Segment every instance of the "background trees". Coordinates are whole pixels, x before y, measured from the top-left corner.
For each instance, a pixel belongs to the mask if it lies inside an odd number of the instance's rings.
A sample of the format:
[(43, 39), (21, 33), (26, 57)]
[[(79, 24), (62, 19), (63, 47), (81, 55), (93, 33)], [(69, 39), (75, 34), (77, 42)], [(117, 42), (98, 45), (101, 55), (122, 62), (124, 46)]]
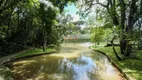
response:
[(53, 44), (58, 44), (64, 33), (63, 30), (63, 26), (59, 25), (55, 25), (60, 23), (61, 22), (57, 19), (57, 15), (58, 15), (61, 13), (68, 2), (72, 2), (73, 0), (32, 0), (1, 0), (0, 3), (0, 55), (5, 55), (17, 52), (18, 51), (28, 48), (30, 46), (38, 47), (43, 46), (43, 51), (45, 50), (46, 46), (46, 45)]
[(103, 28), (99, 27), (94, 27), (96, 28), (92, 28), (91, 31), (92, 35), (91, 33), (91, 41), (95, 42), (95, 45), (99, 45), (100, 42), (104, 41), (104, 36), (105, 30)]
[[(47, 45), (52, 43), (57, 44), (62, 41), (61, 37), (65, 30), (65, 27), (67, 24), (72, 25), (72, 23), (62, 22), (66, 25), (61, 24), (61, 21), (56, 16), (63, 12), (64, 7), (66, 6), (68, 2), (74, 2), (74, 0), (21, 0), (23, 1), (15, 0), (1, 0), (0, 3), (0, 42), (1, 40), (0, 46), (1, 54), (14, 53), (12, 52), (19, 51), (26, 48), (26, 46), (44, 46), (43, 49), (44, 50), (46, 46)], [(116, 32), (120, 34), (118, 36), (120, 39), (120, 44), (121, 54), (127, 57), (132, 53), (132, 52), (134, 41), (136, 42), (137, 41), (139, 45), (138, 47), (140, 48), (141, 40), (141, 35), (137, 35), (141, 33), (142, 11), (142, 0), (128, 0), (130, 1), (124, 0), (108, 0), (104, 1), (100, 0), (78, 0), (81, 8), (80, 14), (84, 17), (86, 17), (83, 14), (84, 10), (87, 14), (94, 11), (95, 12), (96, 20), (101, 20), (103, 21), (101, 26), (109, 26), (109, 25), (117, 27), (118, 31)], [(74, 27), (74, 29), (79, 29), (78, 27)], [(74, 23), (76, 26), (78, 26), (78, 24)], [(55, 37), (55, 35), (57, 36), (58, 35), (59, 37)], [(55, 24), (57, 23), (58, 25)], [(133, 36), (136, 35), (138, 36)]]
[(84, 0), (86, 1), (78, 0), (81, 1), (83, 7), (84, 4), (85, 8), (82, 8), (82, 11), (84, 11), (88, 14), (91, 10), (96, 9), (95, 11), (97, 12), (100, 11), (104, 11), (108, 12), (100, 15), (105, 17), (102, 18), (104, 18), (108, 21), (107, 22), (111, 23), (115, 26), (119, 28), (119, 32), (120, 44), (121, 53), (123, 56), (127, 56), (128, 57), (132, 53), (131, 49), (132, 51), (133, 45), (133, 41), (138, 41), (136, 40), (135, 40), (136, 38), (135, 39), (133, 38), (134, 34), (134, 29), (136, 24), (138, 24), (138, 22), (141, 22), (141, 14), (142, 16), (141, 12), (142, 8), (141, 5), (142, 7), (141, 3), (142, 5), (142, 0), (128, 0), (130, 1), (124, 0), (107, 0), (103, 2), (104, 1), (98, 0)]

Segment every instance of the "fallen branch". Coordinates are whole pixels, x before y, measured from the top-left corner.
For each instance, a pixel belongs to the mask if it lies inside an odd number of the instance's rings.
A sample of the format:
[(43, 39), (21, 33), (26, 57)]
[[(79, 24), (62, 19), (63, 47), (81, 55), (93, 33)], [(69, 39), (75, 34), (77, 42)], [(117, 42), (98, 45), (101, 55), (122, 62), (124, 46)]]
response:
[(122, 60), (118, 55), (115, 49), (114, 43), (113, 42), (116, 37), (117, 36), (114, 36), (111, 41), (112, 47), (115, 55), (118, 60)]

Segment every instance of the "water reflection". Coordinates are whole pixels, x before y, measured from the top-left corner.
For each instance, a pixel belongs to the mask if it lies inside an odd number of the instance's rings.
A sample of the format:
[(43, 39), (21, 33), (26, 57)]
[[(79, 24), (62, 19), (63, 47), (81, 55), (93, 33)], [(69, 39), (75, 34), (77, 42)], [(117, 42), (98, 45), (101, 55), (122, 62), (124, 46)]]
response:
[[(105, 56), (99, 53), (97, 53), (88, 49), (87, 47), (83, 47), (84, 44), (76, 44), (75, 46), (71, 44), (69, 44), (62, 47), (59, 53), (57, 53), (49, 55), (45, 55), (28, 58), (22, 59), (15, 62), (11, 62), (9, 66), (12, 70), (15, 80), (29, 80), (27, 79), (34, 80), (125, 80), (117, 69), (114, 68), (109, 61)], [(71, 50), (68, 49), (72, 48), (71, 49)]]
[[(88, 74), (89, 73), (94, 74), (95, 72), (96, 64), (94, 64), (93, 60), (91, 58), (83, 56), (80, 56), (82, 57), (78, 59), (78, 63), (77, 64), (73, 64), (73, 70), (75, 74), (74, 76), (74, 80), (90, 80), (90, 78)], [(81, 62), (81, 66), (80, 64)]]

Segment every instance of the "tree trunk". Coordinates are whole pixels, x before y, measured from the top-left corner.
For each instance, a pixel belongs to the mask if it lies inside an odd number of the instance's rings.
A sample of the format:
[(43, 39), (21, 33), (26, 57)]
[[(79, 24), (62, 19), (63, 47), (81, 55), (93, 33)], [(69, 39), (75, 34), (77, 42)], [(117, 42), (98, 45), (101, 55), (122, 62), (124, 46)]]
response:
[(122, 60), (118, 55), (115, 49), (114, 44), (113, 42), (116, 36), (115, 35), (111, 41), (112, 47), (115, 55), (118, 60)]
[(124, 36), (122, 32), (120, 35), (121, 36), (120, 39), (120, 50), (122, 55), (123, 55), (125, 51), (125, 47), (126, 45), (124, 41), (125, 41), (124, 38)]
[(46, 30), (45, 26), (46, 28), (45, 21), (45, 7), (44, 3), (40, 3), (40, 9), (42, 13), (41, 17), (42, 21), (43, 34), (43, 51), (44, 53), (46, 49), (47, 39), (47, 34)]
[(127, 38), (126, 43), (126, 47), (125, 56), (129, 56), (131, 54), (132, 50), (132, 44), (129, 42), (132, 41), (133, 36), (132, 32), (134, 23), (135, 23), (135, 14), (137, 11), (137, 9), (136, 4), (137, 0), (132, 0), (132, 2), (130, 8), (130, 13), (128, 19), (128, 23), (126, 27), (126, 30), (125, 30), (127, 34), (127, 36), (126, 40)]
[(45, 52), (46, 48), (47, 44), (46, 46), (47, 42), (47, 35), (45, 31), (44, 30), (44, 35), (43, 48), (43, 52)]
[(124, 55), (126, 51), (128, 41), (127, 43), (127, 40), (128, 36), (126, 35), (127, 33), (125, 28), (128, 26), (125, 26), (126, 14), (126, 5), (124, 1), (125, 0), (119, 0), (119, 1), (121, 5), (120, 8), (121, 6), (121, 20), (120, 25), (121, 29), (120, 36), (120, 50), (122, 55)]
[(126, 55), (127, 57), (130, 56), (130, 55), (132, 51), (132, 44), (130, 44), (128, 43), (126, 47), (125, 57)]
[(46, 36), (47, 36), (45, 29), (45, 26), (43, 21), (42, 25), (43, 29), (43, 52), (45, 52), (47, 40)]

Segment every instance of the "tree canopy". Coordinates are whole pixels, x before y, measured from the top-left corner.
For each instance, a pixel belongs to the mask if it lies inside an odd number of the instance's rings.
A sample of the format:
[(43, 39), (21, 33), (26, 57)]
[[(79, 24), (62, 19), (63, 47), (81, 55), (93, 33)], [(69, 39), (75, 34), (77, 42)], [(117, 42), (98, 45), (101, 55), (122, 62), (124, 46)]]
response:
[(42, 46), (44, 50), (46, 47), (46, 45), (53, 44), (57, 44), (60, 42), (61, 42), (62, 35), (64, 34), (63, 29), (64, 29), (63, 25), (57, 25), (55, 24), (60, 24), (61, 22), (57, 17), (62, 14), (64, 8), (69, 2), (73, 2), (75, 0), (21, 0), (1, 0), (0, 3), (0, 44), (0, 54), (3, 55), (14, 53), (21, 50), (25, 49), (29, 46), (37, 47)]
[[(101, 19), (105, 19), (105, 23), (108, 23), (114, 25), (112, 26), (117, 26), (119, 28), (119, 32), (120, 44), (121, 54), (125, 56), (131, 56), (129, 55), (133, 52), (131, 51), (132, 49), (134, 44), (133, 41), (138, 41), (142, 38), (140, 36), (136, 38), (136, 36), (134, 38), (134, 35), (136, 35), (134, 32), (139, 29), (140, 30), (140, 26), (142, 17), (141, 11), (142, 13), (142, 0), (108, 0), (104, 1), (98, 0), (77, 0), (80, 1), (81, 5), (79, 4), (78, 4), (80, 8), (81, 6), (80, 14), (82, 15), (86, 15), (94, 10), (96, 15), (94, 16), (98, 17), (99, 21)], [(139, 25), (139, 28), (138, 27)]]

